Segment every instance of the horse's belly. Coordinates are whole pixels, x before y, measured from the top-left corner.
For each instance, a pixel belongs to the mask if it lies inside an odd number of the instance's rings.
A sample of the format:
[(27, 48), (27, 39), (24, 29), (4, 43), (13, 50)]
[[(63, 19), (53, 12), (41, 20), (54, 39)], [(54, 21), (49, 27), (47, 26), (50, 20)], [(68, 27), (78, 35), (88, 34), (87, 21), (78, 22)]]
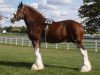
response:
[(47, 39), (46, 42), (51, 43), (59, 43), (64, 41), (65, 40), (60, 40), (54, 39), (50, 38), (52, 39)]
[(47, 36), (46, 38), (46, 42), (51, 43), (58, 43), (66, 41), (66, 38), (64, 37), (60, 37), (60, 39), (58, 35), (58, 37), (56, 36), (57, 37), (53, 36)]

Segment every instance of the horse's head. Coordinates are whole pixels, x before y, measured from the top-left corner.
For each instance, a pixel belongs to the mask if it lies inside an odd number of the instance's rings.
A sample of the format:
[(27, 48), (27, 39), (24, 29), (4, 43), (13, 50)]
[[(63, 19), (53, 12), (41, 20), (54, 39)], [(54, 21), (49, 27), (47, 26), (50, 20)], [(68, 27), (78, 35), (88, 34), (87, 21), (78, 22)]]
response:
[(18, 7), (17, 10), (16, 14), (12, 14), (15, 15), (11, 18), (11, 22), (14, 23), (16, 21), (20, 21), (20, 19), (24, 19), (24, 6), (22, 2), (21, 2)]

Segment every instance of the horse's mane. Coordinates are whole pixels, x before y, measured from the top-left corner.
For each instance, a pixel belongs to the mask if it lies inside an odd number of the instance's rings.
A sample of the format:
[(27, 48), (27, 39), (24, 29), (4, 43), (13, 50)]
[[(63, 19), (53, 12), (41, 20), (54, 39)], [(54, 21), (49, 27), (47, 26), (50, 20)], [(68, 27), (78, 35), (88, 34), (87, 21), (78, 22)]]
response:
[(44, 18), (44, 16), (38, 11), (34, 8), (30, 6), (26, 5), (24, 5), (32, 11), (36, 13), (42, 17)]

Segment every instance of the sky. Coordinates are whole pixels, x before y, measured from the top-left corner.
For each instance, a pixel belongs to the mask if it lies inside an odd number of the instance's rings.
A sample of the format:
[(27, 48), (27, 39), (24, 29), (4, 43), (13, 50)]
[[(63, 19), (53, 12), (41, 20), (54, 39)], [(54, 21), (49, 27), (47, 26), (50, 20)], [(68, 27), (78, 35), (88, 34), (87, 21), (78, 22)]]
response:
[(80, 22), (81, 22), (81, 20), (78, 15), (78, 10), (83, 3), (82, 0), (4, 0), (0, 0), (0, 15), (2, 15), (6, 17), (8, 17), (8, 20), (7, 18), (3, 18), (2, 22), (1, 20), (0, 22), (1, 26), (11, 26), (9, 25), (14, 26), (25, 26), (25, 25), (24, 21), (20, 20), (22, 21), (17, 22), (14, 24), (13, 25), (10, 21), (10, 19), (16, 11), (17, 6), (18, 6), (21, 1), (24, 3), (22, 4), (26, 4), (30, 6), (31, 6), (37, 10), (41, 13), (43, 13), (43, 14), (46, 18), (50, 18), (54, 20), (55, 21), (59, 21), (63, 20), (70, 19)]

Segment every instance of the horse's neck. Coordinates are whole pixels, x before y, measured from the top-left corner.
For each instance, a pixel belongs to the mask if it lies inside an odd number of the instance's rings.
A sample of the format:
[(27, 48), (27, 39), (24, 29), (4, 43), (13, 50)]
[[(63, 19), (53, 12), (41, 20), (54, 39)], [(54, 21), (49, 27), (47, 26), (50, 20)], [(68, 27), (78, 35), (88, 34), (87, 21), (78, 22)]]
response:
[[(24, 20), (26, 25), (28, 29), (28, 31), (32, 31), (36, 29), (38, 27), (41, 29), (39, 30), (43, 30), (45, 25), (44, 22), (44, 18), (38, 18), (38, 17), (34, 19), (34, 16), (33, 19), (28, 19), (28, 18)], [(32, 18), (32, 17), (31, 16), (31, 18)]]
[(26, 25), (28, 26), (26, 27), (33, 25), (31, 26), (35, 25), (43, 19), (44, 19), (44, 18), (40, 16), (36, 16), (35, 14), (31, 13), (26, 13), (25, 16), (24, 20)]

